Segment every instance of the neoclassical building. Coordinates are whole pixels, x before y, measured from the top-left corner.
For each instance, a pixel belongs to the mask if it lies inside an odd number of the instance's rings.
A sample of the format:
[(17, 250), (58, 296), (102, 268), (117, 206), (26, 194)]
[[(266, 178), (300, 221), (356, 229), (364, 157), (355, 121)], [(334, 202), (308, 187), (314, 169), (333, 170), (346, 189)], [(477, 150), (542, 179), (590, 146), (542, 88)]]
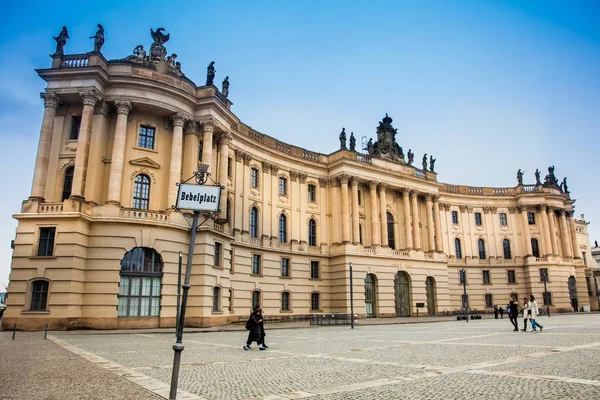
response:
[(206, 84), (198, 87), (184, 75), (173, 54), (167, 58), (165, 44), (169, 37), (158, 29), (148, 55), (141, 45), (125, 59), (107, 61), (100, 52), (103, 41), (87, 54), (65, 55), (59, 36), (51, 68), (36, 70), (48, 87), (42, 95), (44, 111), (31, 194), (14, 217), (18, 220), (3, 327), (67, 329), (94, 328), (171, 327), (175, 326), (179, 254), (186, 263), (190, 234), (189, 215), (173, 210), (179, 182), (192, 176), (199, 163), (207, 164), (212, 178), (223, 187), (219, 214), (200, 226), (196, 238), (186, 319), (187, 326), (210, 326), (230, 323), (248, 315), (253, 304), (261, 303), (267, 315), (302, 315), (350, 311), (349, 262), (353, 265), (354, 311), (362, 317), (391, 317), (435, 315), (467, 304), (482, 311), (532, 293), (556, 312), (589, 309), (585, 256), (591, 252), (586, 222), (573, 218), (573, 203), (566, 186), (559, 185), (551, 166), (545, 179), (526, 185), (520, 172), (516, 188), (472, 187), (438, 182), (432, 157), (416, 167), (411, 150), (406, 158), (397, 141), (391, 118), (386, 115), (379, 124), (376, 141), (357, 151), (355, 139), (340, 135), (340, 149), (327, 155), (285, 143), (245, 125), (231, 110), (228, 78), (220, 91), (214, 84), (214, 63), (208, 67)]

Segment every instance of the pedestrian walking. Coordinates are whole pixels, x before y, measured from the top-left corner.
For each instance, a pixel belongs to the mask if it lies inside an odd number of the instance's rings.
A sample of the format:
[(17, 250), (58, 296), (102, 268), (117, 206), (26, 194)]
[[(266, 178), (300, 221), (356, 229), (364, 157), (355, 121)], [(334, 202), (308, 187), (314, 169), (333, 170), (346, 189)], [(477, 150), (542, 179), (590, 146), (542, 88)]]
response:
[(531, 324), (532, 332), (536, 332), (536, 328), (539, 327), (540, 331), (541, 333), (544, 327), (537, 323), (536, 319), (539, 314), (539, 310), (534, 296), (530, 295), (529, 307), (530, 313)]
[(262, 307), (259, 306), (259, 318), (260, 324), (259, 322), (261, 333), (261, 342), (263, 347), (267, 348), (270, 347), (266, 345), (265, 340), (266, 335), (264, 327), (264, 318), (262, 312)]
[(248, 337), (246, 344), (244, 344), (243, 349), (247, 350), (251, 349), (251, 342), (256, 341), (259, 347), (259, 350), (266, 350), (266, 348), (263, 344), (263, 336), (261, 328), (262, 320), (261, 308), (260, 305), (256, 305), (253, 312), (250, 316), (246, 323), (246, 328), (249, 332)]
[(528, 331), (527, 330), (527, 322), (530, 317), (529, 302), (527, 297), (524, 297), (523, 300), (523, 310), (522, 308), (524, 323), (524, 328), (521, 330), (524, 332)]
[(509, 303), (508, 309), (508, 313), (510, 321), (513, 325), (514, 327), (514, 331), (519, 331), (518, 326), (518, 319), (517, 321), (518, 316), (518, 312), (519, 312), (517, 303), (512, 299), (511, 299)]
[(499, 311), (497, 305), (494, 305), (494, 311), (495, 319), (498, 319), (498, 315)]
[(499, 307), (499, 311), (501, 319), (503, 319), (504, 309), (501, 307)]

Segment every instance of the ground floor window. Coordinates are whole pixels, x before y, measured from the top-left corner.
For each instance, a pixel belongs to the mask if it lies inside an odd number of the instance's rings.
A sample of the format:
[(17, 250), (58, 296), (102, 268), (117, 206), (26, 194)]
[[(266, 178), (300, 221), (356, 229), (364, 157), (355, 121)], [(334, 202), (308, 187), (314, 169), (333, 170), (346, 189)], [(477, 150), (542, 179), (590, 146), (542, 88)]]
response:
[(32, 282), (31, 301), (30, 311), (45, 311), (47, 308), (47, 301), (49, 285), (49, 282), (44, 280), (40, 280)]
[(159, 316), (160, 306), (161, 277), (149, 277), (121, 276), (120, 281), (118, 304), (118, 316), (142, 317), (153, 316)]
[(315, 292), (311, 294), (311, 310), (314, 311), (318, 311), (320, 308), (320, 294)]

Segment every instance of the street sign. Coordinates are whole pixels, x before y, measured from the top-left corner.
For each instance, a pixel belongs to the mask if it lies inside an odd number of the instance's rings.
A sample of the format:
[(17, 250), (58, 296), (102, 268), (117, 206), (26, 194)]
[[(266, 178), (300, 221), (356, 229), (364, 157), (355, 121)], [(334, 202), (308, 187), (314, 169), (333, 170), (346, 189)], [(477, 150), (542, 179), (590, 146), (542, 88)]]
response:
[(184, 209), (196, 211), (208, 211), (215, 212), (219, 210), (219, 206), (221, 190), (221, 186), (217, 185), (213, 186), (211, 185), (181, 184), (179, 187), (176, 206), (177, 209)]

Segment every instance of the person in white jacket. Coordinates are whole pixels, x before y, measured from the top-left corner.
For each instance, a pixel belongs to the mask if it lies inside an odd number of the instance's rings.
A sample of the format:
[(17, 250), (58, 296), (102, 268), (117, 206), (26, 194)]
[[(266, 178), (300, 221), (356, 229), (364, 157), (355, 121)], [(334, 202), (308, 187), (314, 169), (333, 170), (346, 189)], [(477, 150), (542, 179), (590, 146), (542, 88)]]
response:
[(523, 311), (523, 316), (524, 322), (523, 320), (524, 326), (525, 327), (521, 330), (524, 332), (528, 331), (527, 330), (527, 322), (530, 317), (529, 308), (529, 301), (527, 297), (524, 297), (523, 300), (523, 306), (522, 313)]
[(539, 327), (540, 331), (541, 333), (544, 327), (535, 321), (539, 313), (537, 303), (534, 296), (530, 295), (529, 307), (530, 313), (531, 326), (532, 332), (536, 332), (536, 328)]

